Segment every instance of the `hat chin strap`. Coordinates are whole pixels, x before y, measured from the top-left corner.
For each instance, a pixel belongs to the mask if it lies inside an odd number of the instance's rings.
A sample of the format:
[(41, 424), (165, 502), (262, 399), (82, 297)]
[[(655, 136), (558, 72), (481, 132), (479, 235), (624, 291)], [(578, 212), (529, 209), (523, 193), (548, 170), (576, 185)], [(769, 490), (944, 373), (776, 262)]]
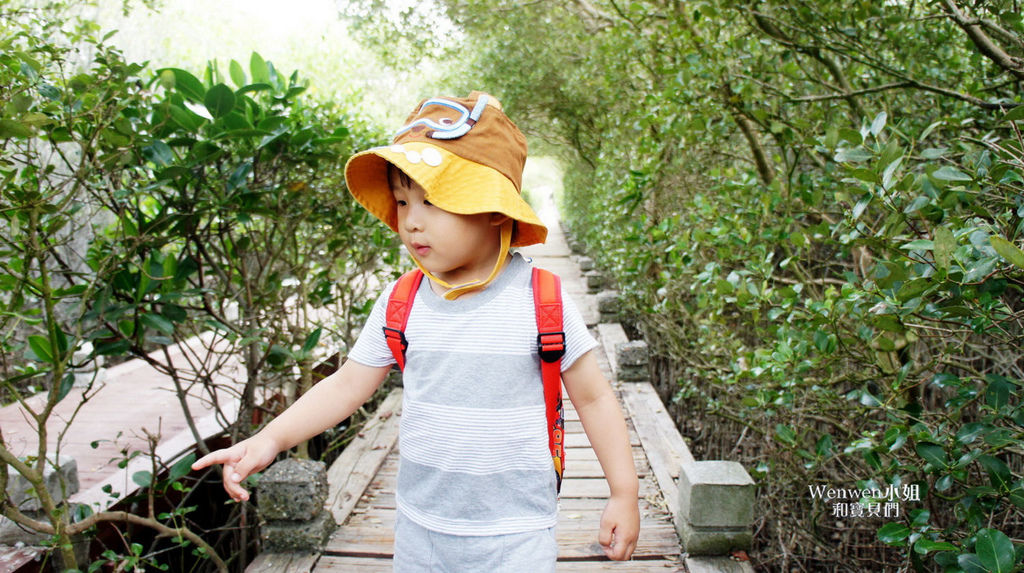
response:
[(412, 257), (416, 265), (430, 280), (447, 289), (442, 298), (448, 300), (454, 300), (464, 294), (484, 289), (496, 278), (506, 263), (507, 255), (511, 246), (511, 240), (515, 221), (509, 219), (502, 224), (500, 229), (501, 243), (499, 254), (496, 263), (489, 276), (484, 281), (476, 280), (458, 285), (453, 285), (440, 279), (428, 271), (416, 258)]

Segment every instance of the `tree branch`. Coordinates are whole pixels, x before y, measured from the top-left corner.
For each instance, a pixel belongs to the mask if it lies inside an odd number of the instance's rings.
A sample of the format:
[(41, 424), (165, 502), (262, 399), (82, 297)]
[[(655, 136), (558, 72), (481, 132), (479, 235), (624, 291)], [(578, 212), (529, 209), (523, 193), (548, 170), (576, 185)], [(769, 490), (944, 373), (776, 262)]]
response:
[(944, 10), (959, 28), (963, 30), (982, 54), (988, 58), (999, 67), (1020, 79), (1024, 79), (1024, 60), (1009, 54), (991, 39), (978, 21), (969, 18), (958, 8), (953, 0), (942, 0), (942, 6)]

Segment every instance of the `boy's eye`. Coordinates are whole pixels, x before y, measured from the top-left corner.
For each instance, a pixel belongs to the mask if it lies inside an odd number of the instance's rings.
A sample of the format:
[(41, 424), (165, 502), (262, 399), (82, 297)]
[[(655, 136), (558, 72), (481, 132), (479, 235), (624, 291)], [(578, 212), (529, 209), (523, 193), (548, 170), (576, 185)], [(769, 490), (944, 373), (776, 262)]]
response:
[(407, 204), (407, 202), (403, 200), (396, 200), (396, 202), (397, 206), (402, 207), (406, 206)]
[(424, 199), (423, 204), (429, 206), (433, 204), (429, 201)]

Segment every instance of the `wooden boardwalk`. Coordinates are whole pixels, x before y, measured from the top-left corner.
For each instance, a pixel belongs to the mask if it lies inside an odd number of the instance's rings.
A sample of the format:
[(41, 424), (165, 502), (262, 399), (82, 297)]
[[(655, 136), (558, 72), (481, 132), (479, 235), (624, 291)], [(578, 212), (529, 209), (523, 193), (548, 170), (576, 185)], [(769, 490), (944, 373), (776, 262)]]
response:
[[(70, 502), (88, 505), (94, 511), (103, 511), (139, 488), (131, 478), (136, 472), (150, 470), (151, 462), (147, 455), (134, 456), (126, 466), (119, 468), (119, 462), (132, 452), (149, 453), (148, 433), (159, 437), (155, 453), (162, 463), (169, 464), (195, 449), (196, 441), (179, 402), (172, 379), (141, 359), (134, 359), (106, 369), (104, 378), (91, 388), (75, 388), (56, 407), (46, 423), (49, 455), (58, 454), (76, 459), (80, 490), (70, 496)], [(169, 346), (166, 356), (162, 351), (152, 353), (155, 360), (172, 363), (186, 374), (208, 373), (217, 388), (216, 397), (208, 392), (212, 386), (190, 385), (186, 401), (195, 420), (196, 431), (205, 439), (220, 434), (235, 419), (238, 407), (237, 395), (244, 379), (244, 370), (236, 359), (210, 354), (208, 349), (219, 345), (213, 334), (208, 333), (193, 338), (180, 345)], [(36, 426), (22, 404), (14, 403), (0, 409), (0, 422), (8, 448), (17, 456), (33, 456), (37, 453), (38, 435)], [(46, 394), (39, 394), (26, 399), (26, 404), (37, 412), (45, 404)]]
[[(556, 529), (559, 546), (559, 573), (614, 571), (624, 572), (686, 571), (672, 511), (677, 505), (676, 481), (682, 461), (693, 461), (689, 451), (650, 384), (613, 383), (628, 421), (635, 464), (640, 479), (639, 504), (641, 512), (641, 533), (632, 562), (610, 562), (597, 542), (600, 517), (609, 493), (603, 473), (570, 400), (565, 400), (566, 428), (566, 472), (560, 497), (560, 518)], [(396, 514), (394, 494), (398, 464), (397, 430), (401, 413), (401, 390), (395, 390), (388, 396), (358, 438), (353, 441), (329, 470), (329, 507), (339, 525), (319, 555), (262, 554), (250, 567), (248, 572), (388, 572), (392, 570), (393, 530)], [(523, 250), (537, 265), (557, 272), (601, 344), (596, 351), (606, 375), (614, 381), (614, 344), (626, 339), (619, 325), (598, 325), (595, 295), (588, 294), (578, 267), (571, 259), (555, 218), (552, 222), (550, 213), (541, 212), (552, 232), (547, 244)]]

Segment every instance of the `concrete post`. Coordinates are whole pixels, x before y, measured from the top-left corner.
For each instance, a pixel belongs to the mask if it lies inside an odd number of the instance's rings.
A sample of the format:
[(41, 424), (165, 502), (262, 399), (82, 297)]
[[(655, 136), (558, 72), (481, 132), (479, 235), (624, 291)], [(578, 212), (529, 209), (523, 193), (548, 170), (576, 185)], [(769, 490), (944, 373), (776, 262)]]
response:
[(696, 461), (682, 464), (679, 482), (679, 517), (677, 527), (685, 552), (691, 555), (726, 555), (732, 550), (740, 549), (748, 550), (752, 542), (752, 526), (754, 518), (755, 490), (754, 481), (739, 463), (731, 461)]
[(611, 323), (618, 322), (621, 308), (619, 296), (619, 292), (612, 290), (606, 290), (599, 293), (596, 298), (599, 316), (599, 321), (603, 323)]
[(649, 350), (646, 342), (642, 340), (620, 343), (615, 346), (616, 361), (618, 368), (617, 377), (620, 382), (646, 382), (650, 380), (649, 361)]
[(319, 551), (335, 527), (332, 514), (324, 508), (328, 490), (326, 466), (323, 462), (297, 459), (287, 459), (273, 465), (263, 474), (258, 485), (258, 507), (261, 520), (261, 536), (264, 552), (294, 552)]
[[(61, 455), (55, 459), (49, 459), (45, 465), (43, 475), (45, 486), (54, 502), (59, 504), (78, 491), (80, 486), (77, 470), (77, 462), (69, 456)], [(22, 476), (13, 470), (9, 470), (9, 479), (7, 487), (7, 492), (13, 504), (20, 510), (24, 512), (39, 512), (42, 508), (37, 496), (32, 493), (32, 485)]]
[[(62, 455), (55, 459), (49, 459), (44, 468), (43, 476), (45, 486), (55, 504), (60, 504), (79, 491), (80, 486), (75, 458)], [(8, 467), (9, 475), (7, 493), (13, 505), (26, 515), (35, 519), (46, 522), (48, 518), (38, 498), (33, 492), (33, 486), (22, 476)], [(15, 545), (19, 543), (27, 545), (39, 545), (49, 537), (26, 529), (5, 518), (0, 517), (0, 545)]]
[(74, 387), (87, 387), (91, 385), (98, 386), (104, 382), (106, 375), (103, 356), (95, 356), (89, 363), (89, 358), (93, 351), (93, 346), (90, 342), (86, 342), (81, 348), (74, 353), (73, 360), (75, 364), (80, 364), (87, 363), (85, 367), (75, 370), (74, 375)]

